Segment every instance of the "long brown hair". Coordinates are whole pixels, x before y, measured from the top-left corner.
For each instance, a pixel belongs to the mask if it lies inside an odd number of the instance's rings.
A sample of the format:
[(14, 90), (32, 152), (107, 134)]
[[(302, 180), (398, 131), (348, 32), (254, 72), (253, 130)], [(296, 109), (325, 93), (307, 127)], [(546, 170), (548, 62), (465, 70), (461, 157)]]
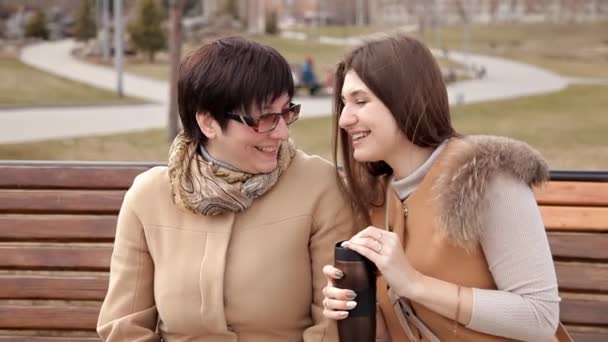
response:
[(381, 206), (384, 202), (385, 181), (393, 172), (390, 166), (384, 161), (359, 163), (354, 159), (352, 145), (347, 132), (339, 127), (338, 123), (344, 105), (341, 98), (341, 93), (346, 73), (352, 69), (371, 91), (389, 110), (395, 119), (399, 128), (412, 143), (421, 147), (436, 147), (447, 139), (458, 135), (451, 124), (447, 91), (439, 66), (427, 47), (415, 39), (404, 35), (394, 35), (368, 42), (353, 49), (338, 65), (336, 71), (336, 87), (334, 93), (334, 135), (333, 139), (334, 159), (337, 170), (341, 169), (338, 164), (338, 146), (340, 147), (343, 169), (338, 176), (343, 189), (351, 198), (356, 210), (365, 224), (370, 224), (369, 210), (375, 206)]

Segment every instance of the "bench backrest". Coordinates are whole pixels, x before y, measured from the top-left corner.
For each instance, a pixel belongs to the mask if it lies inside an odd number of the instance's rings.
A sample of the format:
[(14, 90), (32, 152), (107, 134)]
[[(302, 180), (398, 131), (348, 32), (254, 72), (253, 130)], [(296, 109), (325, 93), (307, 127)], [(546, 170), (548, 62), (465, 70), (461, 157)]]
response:
[(575, 341), (608, 341), (608, 172), (552, 172), (552, 181), (535, 191), (547, 231), (556, 269), (561, 298), (560, 315), (563, 322)]
[[(0, 341), (28, 341), (37, 342), (68, 341), (72, 342), (99, 341), (95, 333), (97, 315), (108, 285), (108, 272), (117, 214), (125, 192), (136, 175), (156, 164), (113, 164), (26, 163), (0, 162)], [(550, 183), (535, 191), (546, 226), (557, 271), (561, 297), (561, 318), (576, 341), (608, 341), (608, 172), (554, 173)], [(586, 177), (593, 181), (579, 181)]]
[[(33, 163), (26, 165), (3, 163), (0, 167), (0, 339), (21, 340), (8, 335), (20, 335), (22, 341), (99, 341), (94, 330), (101, 302), (107, 290), (109, 265), (117, 215), (125, 192), (136, 175), (147, 169), (149, 165), (101, 164), (55, 164)], [(42, 337), (61, 335), (54, 340)]]

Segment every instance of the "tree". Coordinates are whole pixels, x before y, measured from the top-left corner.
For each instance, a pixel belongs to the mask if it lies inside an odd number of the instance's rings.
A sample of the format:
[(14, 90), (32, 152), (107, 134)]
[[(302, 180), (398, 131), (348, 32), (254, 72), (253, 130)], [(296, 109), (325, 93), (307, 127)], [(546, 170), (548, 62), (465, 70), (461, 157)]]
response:
[(178, 118), (177, 91), (178, 76), (181, 57), (181, 53), (183, 37), (182, 20), (186, 0), (171, 0), (169, 9), (170, 33), (169, 59), (170, 65), (169, 98), (168, 127), (168, 138), (170, 142), (177, 136), (179, 127)]
[(94, 11), (93, 0), (84, 0), (79, 7), (75, 24), (74, 31), (76, 40), (83, 41), (96, 37), (96, 24), (95, 20)]
[(225, 13), (232, 17), (234, 19), (239, 19), (239, 10), (237, 0), (227, 0), (225, 4)]
[(136, 19), (127, 26), (131, 41), (136, 50), (141, 51), (148, 54), (149, 61), (153, 63), (156, 52), (166, 47), (166, 36), (162, 29), (161, 25), (163, 17), (159, 4), (154, 0), (139, 0)]
[(49, 32), (47, 26), (45, 13), (38, 9), (33, 17), (30, 18), (27, 23), (25, 29), (25, 33), (26, 37), (34, 37), (43, 39), (47, 40), (49, 36)]
[(279, 33), (278, 20), (278, 15), (276, 10), (272, 10), (269, 14), (266, 19), (265, 26), (265, 32), (268, 34), (272, 35), (276, 35)]

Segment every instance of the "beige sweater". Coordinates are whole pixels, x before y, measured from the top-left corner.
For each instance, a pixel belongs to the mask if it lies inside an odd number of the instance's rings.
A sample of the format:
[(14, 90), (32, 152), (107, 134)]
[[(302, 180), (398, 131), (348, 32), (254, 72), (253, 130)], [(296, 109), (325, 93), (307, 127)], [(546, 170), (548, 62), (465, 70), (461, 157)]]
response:
[[(541, 216), (532, 190), (525, 184), (509, 176), (500, 174), (493, 179), (486, 190), (482, 220), (484, 229), (480, 242), (491, 272), (498, 290), (473, 289), (473, 309), (471, 322), (466, 326), (472, 330), (524, 341), (539, 341), (555, 331), (559, 318), (559, 297), (556, 276), (549, 246)], [(427, 161), (412, 174), (402, 179), (392, 181), (392, 185), (402, 200), (409, 196), (424, 177), (446, 144), (444, 143), (436, 149)]]

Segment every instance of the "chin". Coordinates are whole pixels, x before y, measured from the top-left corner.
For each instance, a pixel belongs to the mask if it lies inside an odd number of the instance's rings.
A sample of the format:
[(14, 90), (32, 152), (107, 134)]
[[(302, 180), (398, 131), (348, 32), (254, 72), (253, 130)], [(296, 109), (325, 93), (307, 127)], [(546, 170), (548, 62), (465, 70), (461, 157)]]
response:
[(378, 159), (373, 157), (373, 156), (368, 153), (366, 153), (363, 151), (359, 151), (355, 150), (353, 154), (353, 158), (358, 162), (364, 163), (365, 162), (373, 162), (378, 160)]
[(256, 172), (254, 173), (260, 174), (265, 173), (269, 173), (273, 171), (278, 167), (278, 163), (275, 162), (275, 163), (263, 165), (260, 165), (254, 169), (256, 169)]

